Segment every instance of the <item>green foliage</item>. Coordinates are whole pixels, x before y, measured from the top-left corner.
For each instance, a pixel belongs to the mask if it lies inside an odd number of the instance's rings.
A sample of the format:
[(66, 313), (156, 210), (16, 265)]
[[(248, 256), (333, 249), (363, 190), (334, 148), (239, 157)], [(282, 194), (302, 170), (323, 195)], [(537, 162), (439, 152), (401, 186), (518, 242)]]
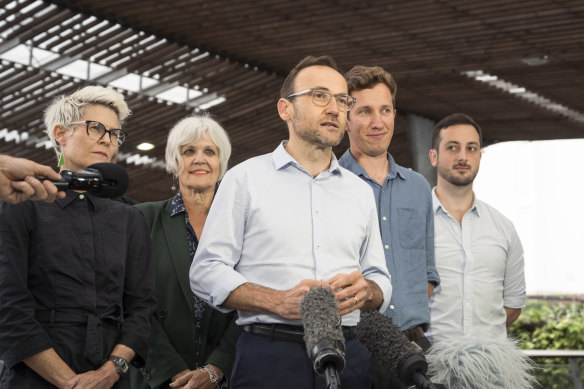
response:
[[(520, 348), (525, 349), (548, 350), (584, 350), (584, 302), (569, 302), (536, 300), (528, 302), (520, 317), (510, 328), (510, 335), (520, 340)], [(534, 361), (543, 368), (538, 370), (537, 377), (543, 388), (558, 389), (565, 389), (574, 387), (567, 360), (559, 358), (538, 358)], [(580, 371), (584, 376), (584, 358), (579, 363)]]

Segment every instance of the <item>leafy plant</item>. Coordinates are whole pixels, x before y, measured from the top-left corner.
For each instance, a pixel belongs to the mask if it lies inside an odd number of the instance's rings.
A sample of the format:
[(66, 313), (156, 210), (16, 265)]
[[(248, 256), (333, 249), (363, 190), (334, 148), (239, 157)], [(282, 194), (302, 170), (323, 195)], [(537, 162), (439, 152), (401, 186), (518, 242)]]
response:
[[(520, 340), (521, 349), (544, 350), (579, 350), (584, 349), (584, 302), (574, 302), (538, 300), (529, 300), (519, 319), (510, 327), (510, 335)], [(535, 362), (543, 368), (537, 370), (538, 382), (546, 389), (567, 389), (573, 387), (573, 380), (567, 358), (536, 358)], [(580, 372), (584, 375), (584, 358), (579, 363)]]

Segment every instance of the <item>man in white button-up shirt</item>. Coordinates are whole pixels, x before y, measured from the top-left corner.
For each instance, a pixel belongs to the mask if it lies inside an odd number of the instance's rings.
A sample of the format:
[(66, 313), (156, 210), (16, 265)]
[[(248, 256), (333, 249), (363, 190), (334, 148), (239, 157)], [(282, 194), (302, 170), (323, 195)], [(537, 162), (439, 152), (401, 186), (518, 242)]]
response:
[(473, 182), (478, 172), (481, 158), (481, 129), (473, 119), (463, 114), (452, 114), (435, 125), (432, 135), (432, 148), (429, 153), (432, 165), (438, 169), (438, 180), (433, 192), (433, 202), (435, 222), (435, 259), (441, 282), (430, 301), (431, 323), (427, 336), (434, 341), (443, 341), (452, 336), (506, 337), (506, 327), (517, 319), (526, 301), (523, 250), (517, 233), (512, 223), (494, 208), (475, 198), (473, 191)]
[(280, 118), (286, 122), (289, 130), (289, 140), (281, 143), (273, 153), (250, 159), (228, 171), (222, 181), (210, 210), (190, 272), (191, 287), (195, 293), (215, 308), (224, 311), (238, 309), (241, 333), (236, 350), (236, 358), (230, 388), (269, 389), (324, 388), (324, 379), (315, 374), (305, 348), (299, 310), (301, 299), (311, 287), (326, 286), (335, 292), (346, 341), (346, 366), (340, 378), (343, 389), (359, 389), (369, 387), (371, 369), (368, 351), (357, 340), (352, 329), (359, 321), (359, 310), (386, 309), (391, 297), (391, 285), (381, 242), (375, 202), (371, 188), (359, 178), (339, 165), (331, 149), (340, 143), (345, 131), (347, 112), (354, 105), (354, 99), (347, 94), (347, 84), (330, 57), (308, 57), (299, 63), (285, 80), (277, 106)]

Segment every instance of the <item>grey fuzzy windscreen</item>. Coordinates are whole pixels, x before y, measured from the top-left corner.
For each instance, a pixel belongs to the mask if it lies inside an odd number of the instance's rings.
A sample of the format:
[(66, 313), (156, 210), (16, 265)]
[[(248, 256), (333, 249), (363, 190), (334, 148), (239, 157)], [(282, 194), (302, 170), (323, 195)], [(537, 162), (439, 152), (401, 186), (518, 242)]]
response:
[(400, 361), (403, 361), (418, 351), (408, 340), (403, 334), (398, 327), (393, 324), (391, 319), (376, 311), (361, 313), (361, 318), (356, 328), (356, 334), (358, 339), (369, 351), (373, 359), (377, 361), (386, 367), (396, 370)]
[(344, 340), (338, 308), (333, 292), (329, 288), (321, 287), (316, 287), (309, 290), (304, 296), (300, 305), (300, 313), (302, 318), (304, 329), (304, 338), (309, 356), (311, 351), (317, 343), (324, 340), (328, 340), (334, 342), (333, 344), (344, 344)]

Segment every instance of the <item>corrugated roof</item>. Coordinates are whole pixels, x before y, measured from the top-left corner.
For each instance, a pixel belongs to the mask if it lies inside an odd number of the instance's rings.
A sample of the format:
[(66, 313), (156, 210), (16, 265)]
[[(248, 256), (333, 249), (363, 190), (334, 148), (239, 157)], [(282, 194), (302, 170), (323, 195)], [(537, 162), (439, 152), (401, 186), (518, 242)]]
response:
[[(197, 110), (206, 109), (228, 129), (233, 145), (231, 165), (274, 149), (287, 135), (286, 127), (277, 116), (276, 105), (279, 89), (288, 70), (305, 55), (331, 54), (345, 71), (355, 64), (382, 66), (393, 74), (398, 82), (396, 131), (390, 149), (400, 163), (410, 166), (406, 113), (413, 113), (436, 121), (453, 112), (467, 112), (482, 124), (487, 143), (509, 140), (575, 138), (584, 136), (584, 3), (580, 1), (552, 1), (535, 0), (472, 2), (447, 0), (379, 1), (253, 1), (249, 0), (189, 1), (80, 0), (24, 1), (0, 1), (0, 82), (0, 153), (22, 156), (48, 164), (55, 164), (54, 154), (46, 145), (41, 112), (56, 95), (71, 92), (87, 84), (116, 85), (126, 96), (133, 113), (126, 126), (130, 135), (122, 148), (122, 162), (130, 171), (132, 182), (128, 194), (141, 201), (161, 199), (170, 196), (171, 179), (162, 168), (166, 132), (177, 120)], [(138, 151), (135, 146), (146, 141), (157, 146), (151, 151)], [(342, 152), (347, 146), (347, 139), (335, 151)], [(514, 95), (501, 88), (516, 88)]]

